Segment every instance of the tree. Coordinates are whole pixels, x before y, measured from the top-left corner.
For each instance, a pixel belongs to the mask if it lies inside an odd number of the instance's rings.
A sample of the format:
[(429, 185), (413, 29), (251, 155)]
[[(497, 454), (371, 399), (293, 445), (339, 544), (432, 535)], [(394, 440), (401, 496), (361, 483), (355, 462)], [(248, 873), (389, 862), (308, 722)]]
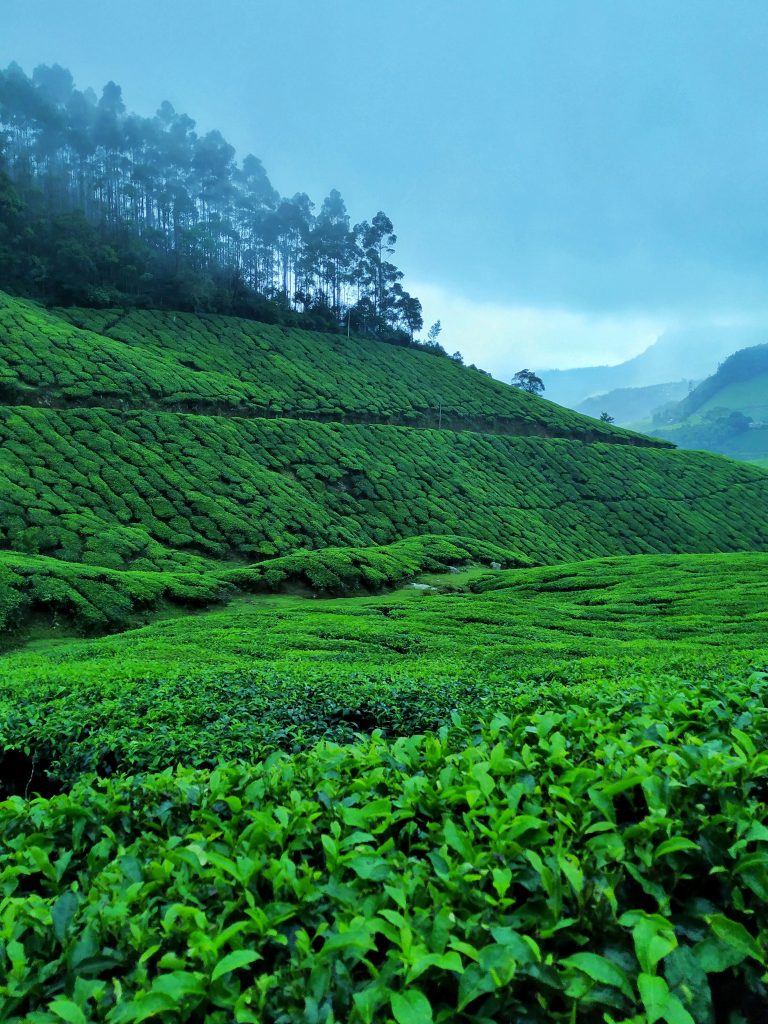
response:
[(440, 319), (432, 324), (427, 333), (427, 343), (431, 345), (436, 345), (437, 341), (442, 329), (441, 323)]
[(608, 423), (614, 423), (614, 418), (606, 411), (602, 411), (599, 418), (601, 422)]
[(396, 304), (399, 319), (409, 334), (411, 342), (415, 333), (423, 328), (422, 309), (420, 301), (403, 289), (399, 284), (395, 284)]
[(545, 389), (543, 382), (534, 372), (528, 369), (523, 369), (515, 374), (511, 381), (513, 386), (532, 394), (541, 394)]

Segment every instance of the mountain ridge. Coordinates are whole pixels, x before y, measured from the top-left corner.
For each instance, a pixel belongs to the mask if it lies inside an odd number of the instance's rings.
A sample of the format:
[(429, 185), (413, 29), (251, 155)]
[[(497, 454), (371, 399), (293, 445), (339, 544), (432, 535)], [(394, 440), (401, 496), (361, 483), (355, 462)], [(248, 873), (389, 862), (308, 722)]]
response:
[(762, 327), (717, 326), (668, 330), (641, 353), (618, 364), (576, 368), (567, 370), (547, 369), (537, 371), (542, 377), (552, 399), (570, 408), (591, 397), (619, 388), (671, 383), (683, 379), (702, 379), (715, 371), (718, 362), (739, 348), (762, 341), (766, 336), (766, 329)]

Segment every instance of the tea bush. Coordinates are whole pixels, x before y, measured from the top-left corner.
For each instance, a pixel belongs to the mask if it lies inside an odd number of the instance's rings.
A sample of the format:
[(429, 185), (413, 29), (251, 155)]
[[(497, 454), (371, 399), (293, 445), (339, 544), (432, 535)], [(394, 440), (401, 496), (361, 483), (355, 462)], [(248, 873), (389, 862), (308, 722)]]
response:
[(563, 698), (557, 710), (494, 716), (477, 730), (458, 720), (435, 735), (318, 747), (300, 756), (275, 755), (260, 766), (233, 764), (111, 781), (85, 780), (64, 796), (0, 803), (0, 918), (3, 1018), (10, 1022), (186, 1020), (272, 1022), (519, 1022), (715, 1024), (719, 1020), (757, 1022), (768, 1005), (766, 954), (768, 946), (768, 676), (757, 674), (741, 680), (704, 681), (675, 689), (649, 684), (642, 699), (595, 688), (586, 703)]

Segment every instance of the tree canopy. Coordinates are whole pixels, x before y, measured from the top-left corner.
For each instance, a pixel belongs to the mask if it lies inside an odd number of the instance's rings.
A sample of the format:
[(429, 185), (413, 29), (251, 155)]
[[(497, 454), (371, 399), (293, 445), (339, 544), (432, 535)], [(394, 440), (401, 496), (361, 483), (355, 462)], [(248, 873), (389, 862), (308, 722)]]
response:
[(522, 369), (515, 374), (511, 381), (512, 385), (527, 392), (535, 394), (541, 394), (545, 389), (542, 379), (532, 371), (528, 369)]
[(109, 81), (100, 94), (77, 89), (69, 71), (57, 65), (37, 67), (29, 78), (16, 63), (0, 72), (0, 288), (56, 304), (161, 306), (203, 312), (224, 312), (332, 331), (342, 329), (406, 343), (423, 327), (420, 301), (402, 287), (403, 274), (392, 261), (397, 239), (392, 222), (384, 212), (353, 225), (341, 194), (334, 188), (318, 208), (305, 192), (281, 198), (258, 157), (250, 154), (238, 163), (234, 149), (218, 130), (199, 135), (193, 120), (164, 101), (152, 118), (128, 113), (119, 84)]

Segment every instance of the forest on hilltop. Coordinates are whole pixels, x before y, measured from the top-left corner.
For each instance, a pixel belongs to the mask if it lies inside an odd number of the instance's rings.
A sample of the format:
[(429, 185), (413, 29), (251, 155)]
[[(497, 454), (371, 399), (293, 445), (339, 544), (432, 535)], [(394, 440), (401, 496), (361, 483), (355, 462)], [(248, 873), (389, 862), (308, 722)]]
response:
[(381, 210), (369, 221), (352, 224), (341, 194), (334, 188), (317, 209), (306, 192), (281, 198), (259, 159), (251, 154), (238, 163), (234, 149), (218, 130), (197, 134), (194, 120), (164, 101), (152, 118), (127, 112), (120, 86), (107, 82), (98, 98), (92, 89), (77, 90), (70, 72), (58, 65), (36, 67), (30, 78), (14, 63), (0, 74), (0, 289), (61, 305), (162, 307), (199, 312), (221, 312), (325, 331), (346, 330), (407, 345), (423, 325), (420, 301), (402, 287), (403, 274), (392, 261), (397, 238), (391, 221)]

